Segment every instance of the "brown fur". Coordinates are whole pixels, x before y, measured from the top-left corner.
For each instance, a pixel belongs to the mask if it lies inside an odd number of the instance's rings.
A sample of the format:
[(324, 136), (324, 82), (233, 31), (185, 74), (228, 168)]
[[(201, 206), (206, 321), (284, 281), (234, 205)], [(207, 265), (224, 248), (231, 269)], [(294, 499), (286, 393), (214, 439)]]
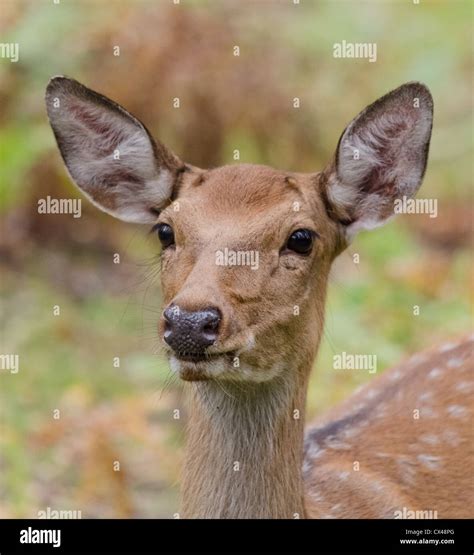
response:
[(408, 510), (417, 511), (437, 511), (437, 518), (473, 518), (474, 490), (472, 464), (474, 459), (472, 394), (474, 390), (473, 373), (473, 337), (414, 356), (373, 381), (336, 409), (325, 415), (307, 434), (305, 445), (305, 462), (306, 506), (309, 516), (315, 518), (395, 518), (396, 511)]

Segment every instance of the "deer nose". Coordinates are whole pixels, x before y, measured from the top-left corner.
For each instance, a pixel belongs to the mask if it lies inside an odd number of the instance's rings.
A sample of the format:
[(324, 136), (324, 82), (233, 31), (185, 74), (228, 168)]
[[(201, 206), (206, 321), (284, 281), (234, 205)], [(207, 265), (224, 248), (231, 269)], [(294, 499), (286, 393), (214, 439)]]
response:
[(209, 307), (205, 309), (196, 311), (188, 311), (181, 308), (176, 305), (171, 305), (163, 311), (164, 323), (164, 332), (163, 339), (175, 352), (181, 358), (194, 360), (204, 358), (205, 349), (211, 345), (217, 340), (221, 317), (221, 313), (216, 307)]

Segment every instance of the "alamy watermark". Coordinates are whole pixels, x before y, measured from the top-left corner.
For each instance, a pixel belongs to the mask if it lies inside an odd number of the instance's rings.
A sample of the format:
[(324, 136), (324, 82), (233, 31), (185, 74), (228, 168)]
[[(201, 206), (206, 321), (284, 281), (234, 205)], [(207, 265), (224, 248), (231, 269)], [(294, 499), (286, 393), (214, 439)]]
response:
[(415, 199), (404, 196), (403, 197), (394, 201), (394, 214), (429, 214), (429, 218), (436, 218), (438, 214), (438, 206), (437, 199), (429, 199), (417, 198)]
[(49, 506), (42, 510), (38, 510), (38, 518), (41, 519), (82, 519), (82, 510), (59, 510), (53, 509)]
[(38, 199), (38, 214), (72, 214), (74, 218), (81, 218), (82, 203), (81, 199), (76, 198), (60, 199), (53, 198), (48, 195), (45, 199)]
[(254, 250), (242, 251), (235, 251), (226, 247), (224, 250), (216, 250), (216, 265), (221, 266), (249, 266), (253, 270), (257, 270), (259, 266), (259, 252)]
[(10, 62), (15, 63), (19, 61), (19, 43), (0, 43), (0, 57), (3, 58), (10, 59)]
[(438, 512), (435, 510), (411, 510), (406, 507), (402, 507), (402, 509), (394, 511), (394, 518), (397, 519), (438, 519)]
[(354, 354), (348, 353), (344, 352), (333, 356), (333, 368), (337, 370), (343, 369), (344, 370), (366, 370), (371, 374), (377, 372), (377, 356), (374, 354)]
[(19, 370), (19, 354), (0, 354), (0, 371), (10, 371), (11, 374), (16, 374)]
[(333, 58), (357, 58), (368, 59), (370, 63), (376, 62), (377, 58), (377, 43), (352, 43), (345, 40), (339, 43), (334, 43), (333, 48)]
[(61, 529), (52, 530), (36, 529), (30, 526), (26, 529), (22, 529), (20, 532), (20, 543), (25, 544), (52, 544), (53, 547), (60, 547), (61, 543)]

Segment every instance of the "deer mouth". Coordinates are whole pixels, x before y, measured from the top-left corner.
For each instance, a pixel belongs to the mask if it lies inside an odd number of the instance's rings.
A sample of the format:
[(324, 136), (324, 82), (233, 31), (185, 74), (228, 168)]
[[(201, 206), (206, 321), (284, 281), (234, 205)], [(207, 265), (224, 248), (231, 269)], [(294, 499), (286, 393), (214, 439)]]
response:
[(186, 381), (202, 381), (218, 377), (229, 370), (230, 365), (235, 356), (235, 351), (227, 352), (208, 354), (187, 352), (174, 352), (170, 359), (170, 363), (172, 370), (179, 374), (180, 378)]
[(209, 361), (223, 356), (223, 354), (208, 354), (200, 352), (175, 352), (175, 357), (180, 361), (187, 362), (191, 362), (195, 363)]

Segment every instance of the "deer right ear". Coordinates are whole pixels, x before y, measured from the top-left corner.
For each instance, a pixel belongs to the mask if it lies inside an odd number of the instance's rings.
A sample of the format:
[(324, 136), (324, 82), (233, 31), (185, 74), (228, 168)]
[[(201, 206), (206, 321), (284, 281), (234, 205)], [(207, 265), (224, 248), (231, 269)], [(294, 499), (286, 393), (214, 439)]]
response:
[(155, 142), (143, 124), (116, 103), (69, 78), (55, 77), (49, 82), (46, 92), (47, 112), (60, 152), (74, 182), (96, 206), (114, 216), (127, 221), (139, 223), (153, 223), (159, 211), (169, 201), (177, 177), (184, 167), (183, 163), (164, 146)]
[(414, 197), (420, 186), (426, 166), (433, 118), (433, 101), (428, 88), (419, 83), (407, 83), (383, 96), (364, 110), (347, 126), (340, 139), (334, 161), (323, 173), (324, 190), (329, 215), (343, 224), (349, 241), (358, 229), (371, 229), (384, 223), (394, 212), (394, 204), (397, 199)]

